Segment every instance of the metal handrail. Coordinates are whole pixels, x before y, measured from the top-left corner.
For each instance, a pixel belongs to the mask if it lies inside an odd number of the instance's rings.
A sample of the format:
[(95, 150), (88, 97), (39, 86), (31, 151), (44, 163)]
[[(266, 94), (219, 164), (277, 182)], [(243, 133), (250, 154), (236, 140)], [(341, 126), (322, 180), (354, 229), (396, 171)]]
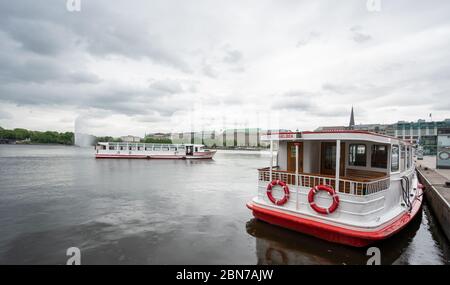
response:
[[(369, 195), (388, 189), (390, 186), (390, 176), (371, 181), (359, 181), (339, 178), (339, 189), (336, 191), (343, 193), (357, 195)], [(335, 186), (337, 180), (333, 177), (301, 173), (298, 174), (298, 179), (296, 179), (296, 174), (285, 171), (280, 171), (273, 169), (272, 172), (272, 179), (278, 179), (290, 185), (296, 185), (298, 180), (298, 186), (309, 187), (313, 187), (321, 184)], [(258, 169), (259, 174), (258, 177), (260, 181), (270, 181), (270, 172), (269, 168)]]

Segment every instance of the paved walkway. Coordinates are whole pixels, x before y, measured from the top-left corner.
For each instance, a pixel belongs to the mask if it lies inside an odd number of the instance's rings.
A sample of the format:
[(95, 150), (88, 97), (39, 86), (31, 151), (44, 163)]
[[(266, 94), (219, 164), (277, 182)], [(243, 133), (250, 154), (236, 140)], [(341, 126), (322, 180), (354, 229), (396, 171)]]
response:
[(450, 180), (450, 169), (436, 169), (436, 156), (424, 156), (424, 159), (422, 160), (417, 160), (416, 163), (417, 166), (422, 168), (427, 167), (430, 169), (434, 170), (434, 171), (443, 176), (448, 180)]

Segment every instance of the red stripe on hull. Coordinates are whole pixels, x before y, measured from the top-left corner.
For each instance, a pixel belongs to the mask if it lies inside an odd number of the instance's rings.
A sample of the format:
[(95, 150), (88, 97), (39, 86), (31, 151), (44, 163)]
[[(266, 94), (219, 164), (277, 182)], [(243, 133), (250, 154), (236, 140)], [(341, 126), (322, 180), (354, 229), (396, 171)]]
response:
[[(348, 245), (356, 247), (363, 247), (380, 240), (386, 239), (399, 231), (407, 225), (415, 216), (420, 210), (422, 203), (422, 196), (414, 201), (413, 207), (411, 213), (406, 213), (395, 219), (388, 225), (382, 229), (371, 231), (355, 230), (328, 224), (296, 216), (277, 210), (273, 210), (258, 206), (251, 202), (247, 203), (247, 207), (252, 210), (253, 214), (256, 218), (272, 224), (317, 237), (331, 242)], [(418, 191), (420, 196), (421, 190)]]

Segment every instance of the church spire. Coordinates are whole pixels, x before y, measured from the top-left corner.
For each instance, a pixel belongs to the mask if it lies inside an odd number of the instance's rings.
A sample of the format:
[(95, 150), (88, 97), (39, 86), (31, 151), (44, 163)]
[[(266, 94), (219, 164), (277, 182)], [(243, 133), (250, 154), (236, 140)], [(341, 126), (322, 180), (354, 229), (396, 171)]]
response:
[(349, 129), (353, 129), (355, 125), (354, 116), (353, 106), (352, 105), (350, 120), (349, 125)]

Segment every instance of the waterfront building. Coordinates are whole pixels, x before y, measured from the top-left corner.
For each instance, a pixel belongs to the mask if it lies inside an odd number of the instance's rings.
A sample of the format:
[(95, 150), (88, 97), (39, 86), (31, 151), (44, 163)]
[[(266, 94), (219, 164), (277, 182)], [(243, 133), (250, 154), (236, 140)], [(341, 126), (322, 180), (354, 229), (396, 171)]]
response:
[(416, 122), (412, 122), (400, 121), (392, 125), (394, 129), (395, 134), (394, 136), (410, 142), (414, 144), (418, 144), (423, 146), (425, 156), (426, 155), (435, 155), (437, 150), (437, 136), (440, 129), (445, 129), (450, 128), (450, 119), (446, 119), (442, 121), (426, 121), (421, 119)]
[(367, 131), (390, 136), (395, 136), (395, 130), (393, 125), (391, 124), (360, 124), (354, 126), (354, 129), (357, 130)]
[(412, 144), (418, 144), (423, 146), (424, 154), (427, 155), (436, 155), (437, 147), (437, 136), (440, 129), (446, 129), (450, 128), (450, 119), (446, 119), (442, 121), (426, 121), (420, 118), (417, 122), (398, 121), (397, 123), (389, 124), (361, 124), (355, 125), (353, 106), (352, 108), (350, 118), (350, 122), (348, 127), (342, 126), (322, 126), (317, 128), (316, 131), (347, 130), (351, 129), (371, 132), (394, 137), (404, 140)]
[(215, 146), (220, 147), (252, 148), (259, 147), (268, 147), (268, 142), (261, 142), (260, 137), (269, 133), (269, 131), (258, 128), (230, 128), (232, 129), (214, 130), (207, 130), (195, 132), (172, 133), (171, 136), (172, 142), (177, 144), (190, 143), (203, 144), (209, 147)]
[(171, 134), (169, 133), (148, 133), (150, 134), (145, 134), (145, 138), (162, 139), (169, 139), (171, 138)]
[(122, 136), (119, 138), (123, 141), (121, 142), (140, 142), (142, 138), (136, 136), (128, 135), (126, 136)]

